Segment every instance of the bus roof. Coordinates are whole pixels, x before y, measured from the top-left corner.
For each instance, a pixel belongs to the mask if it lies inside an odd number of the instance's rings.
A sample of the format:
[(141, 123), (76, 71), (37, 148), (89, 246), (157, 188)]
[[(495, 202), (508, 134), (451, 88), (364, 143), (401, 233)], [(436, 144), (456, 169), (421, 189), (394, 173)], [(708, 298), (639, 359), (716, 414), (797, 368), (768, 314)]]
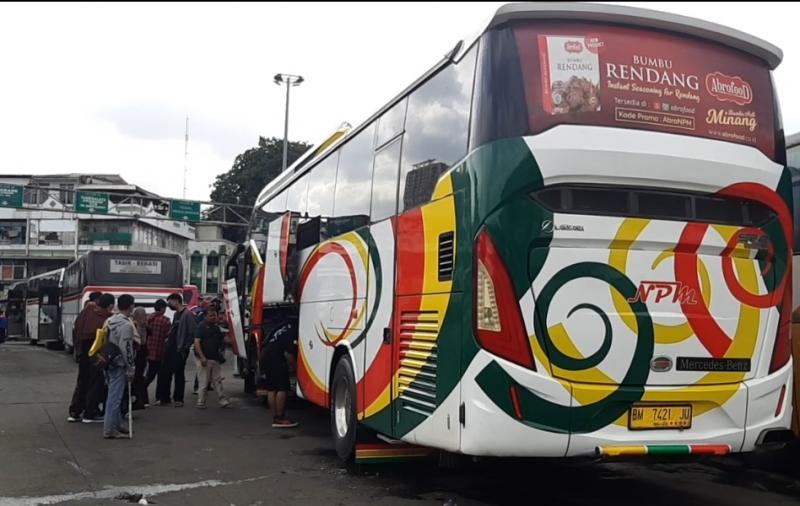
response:
[(318, 159), (323, 158), (357, 134), (411, 91), (449, 62), (458, 62), (485, 32), (512, 20), (560, 20), (600, 22), (663, 30), (699, 38), (725, 45), (758, 57), (767, 63), (770, 69), (775, 69), (783, 59), (782, 50), (769, 42), (735, 29), (694, 18), (648, 9), (614, 5), (571, 2), (524, 2), (506, 4), (500, 7), (473, 37), (458, 41), (454, 48), (421, 76), (377, 111), (319, 153), (315, 153), (329, 138), (310, 148), (290, 166), (266, 185), (256, 199), (255, 208), (260, 208), (272, 197), (302, 175)]
[[(609, 23), (662, 30), (668, 31), (716, 42), (750, 54), (764, 60), (772, 70), (779, 65), (783, 57), (781, 49), (770, 43), (744, 32), (714, 23), (690, 17), (653, 10), (616, 5), (566, 2), (528, 2), (508, 4), (501, 6), (481, 33), (509, 21), (521, 19), (587, 21)], [(467, 44), (464, 49), (471, 45)]]

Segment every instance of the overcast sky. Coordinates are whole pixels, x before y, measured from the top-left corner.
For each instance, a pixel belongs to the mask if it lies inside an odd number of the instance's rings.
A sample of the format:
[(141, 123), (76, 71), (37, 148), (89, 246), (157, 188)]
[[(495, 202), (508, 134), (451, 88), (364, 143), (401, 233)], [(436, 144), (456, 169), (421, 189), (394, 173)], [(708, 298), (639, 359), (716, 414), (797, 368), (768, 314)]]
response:
[[(169, 197), (183, 196), (184, 118), (189, 115), (188, 198), (207, 199), (215, 176), (228, 170), (237, 154), (256, 144), (259, 135), (283, 138), (285, 91), (271, 82), (277, 72), (302, 74), (306, 81), (291, 92), (290, 139), (315, 143), (344, 121), (357, 125), (436, 62), (461, 39), (482, 25), (502, 3), (381, 3), (306, 4), (302, 3), (48, 4), (0, 4), (0, 173), (117, 172), (127, 180)], [(775, 73), (787, 133), (800, 132), (800, 40), (797, 36), (800, 9), (796, 4), (736, 3), (613, 2), (677, 13), (728, 25), (765, 39), (784, 49), (784, 61)]]

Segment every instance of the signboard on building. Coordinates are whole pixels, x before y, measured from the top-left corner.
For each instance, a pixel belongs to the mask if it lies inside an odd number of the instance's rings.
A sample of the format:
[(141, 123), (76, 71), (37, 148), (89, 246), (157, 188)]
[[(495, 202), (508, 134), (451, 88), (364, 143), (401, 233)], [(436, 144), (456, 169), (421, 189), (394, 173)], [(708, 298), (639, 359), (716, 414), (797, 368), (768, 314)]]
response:
[(122, 259), (110, 259), (110, 273), (133, 274), (142, 274), (161, 275), (161, 261), (159, 260)]
[(12, 207), (19, 208), (23, 207), (23, 203), (24, 187), (22, 186), (7, 184), (0, 184), (0, 207)]
[(108, 214), (108, 210), (109, 198), (107, 194), (95, 192), (81, 191), (76, 192), (75, 207), (75, 211), (81, 213), (104, 214)]
[(179, 220), (194, 221), (200, 221), (200, 203), (198, 202), (178, 200), (170, 200), (170, 218)]

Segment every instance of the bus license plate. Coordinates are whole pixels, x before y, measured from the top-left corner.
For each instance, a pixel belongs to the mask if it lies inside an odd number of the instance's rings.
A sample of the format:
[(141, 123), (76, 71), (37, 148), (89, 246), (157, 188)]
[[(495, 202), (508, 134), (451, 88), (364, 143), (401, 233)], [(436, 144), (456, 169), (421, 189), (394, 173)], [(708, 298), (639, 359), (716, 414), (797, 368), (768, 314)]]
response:
[(692, 416), (692, 405), (641, 405), (631, 407), (629, 413), (629, 429), (634, 430), (677, 429), (686, 429), (691, 428)]

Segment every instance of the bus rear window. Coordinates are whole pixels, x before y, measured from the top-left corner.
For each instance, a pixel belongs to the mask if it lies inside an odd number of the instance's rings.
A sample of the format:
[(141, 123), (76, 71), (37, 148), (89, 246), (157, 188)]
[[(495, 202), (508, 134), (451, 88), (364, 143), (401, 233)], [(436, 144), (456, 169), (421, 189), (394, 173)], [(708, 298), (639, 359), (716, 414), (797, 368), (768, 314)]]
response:
[(775, 112), (770, 72), (766, 63), (753, 56), (712, 42), (660, 31), (582, 22), (565, 22), (539, 20), (514, 22), (489, 31), (482, 36), (477, 80), (473, 146), (498, 138), (536, 134), (561, 124), (590, 125), (646, 130), (702, 137), (754, 146), (772, 159), (776, 157)]

